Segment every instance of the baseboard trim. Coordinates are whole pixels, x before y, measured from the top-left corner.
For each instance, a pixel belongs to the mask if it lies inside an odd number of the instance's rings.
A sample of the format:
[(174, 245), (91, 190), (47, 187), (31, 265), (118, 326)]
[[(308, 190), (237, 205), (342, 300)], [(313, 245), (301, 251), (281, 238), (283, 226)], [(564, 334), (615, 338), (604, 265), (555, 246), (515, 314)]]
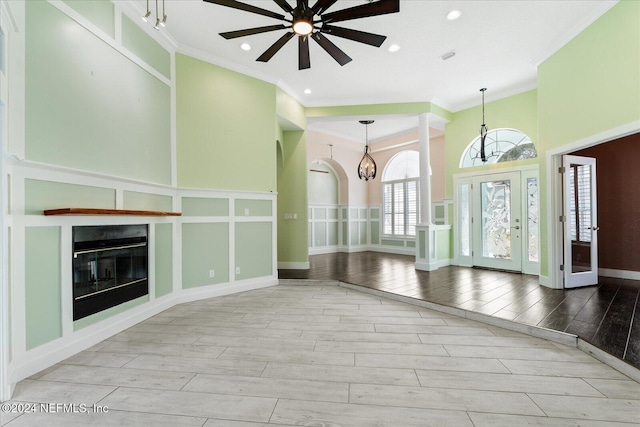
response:
[(444, 260), (437, 260), (430, 262), (426, 262), (416, 261), (415, 266), (416, 270), (427, 271), (433, 271), (442, 267), (451, 265), (452, 261), (451, 259), (446, 259)]
[(598, 271), (599, 276), (614, 278), (628, 279), (633, 280), (640, 280), (640, 272), (636, 271), (620, 270), (615, 269), (599, 268)]
[(370, 251), (382, 253), (388, 253), (404, 255), (410, 255), (415, 256), (415, 248), (402, 247), (398, 247), (382, 245), (372, 245), (369, 249)]
[(293, 269), (306, 270), (310, 269), (310, 263), (308, 262), (278, 262), (277, 267), (279, 269)]
[(270, 277), (265, 277), (233, 282), (217, 285), (211, 285), (183, 290), (176, 298), (176, 304), (191, 302), (209, 298), (217, 297), (226, 295), (269, 287), (277, 285), (278, 281), (277, 277)]
[(550, 288), (554, 288), (552, 286), (551, 280), (549, 276), (544, 276), (540, 275), (537, 277), (539, 277), (538, 281), (540, 285)]

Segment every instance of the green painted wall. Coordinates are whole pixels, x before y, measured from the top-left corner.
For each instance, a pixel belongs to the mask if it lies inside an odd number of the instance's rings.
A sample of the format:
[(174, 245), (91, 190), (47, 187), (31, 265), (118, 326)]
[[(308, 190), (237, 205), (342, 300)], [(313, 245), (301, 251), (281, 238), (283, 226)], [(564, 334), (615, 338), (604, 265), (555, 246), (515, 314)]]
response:
[(60, 252), (61, 232), (59, 227), (25, 227), (25, 315), (26, 337), (26, 349), (29, 350), (58, 338), (62, 337), (61, 290), (61, 256)]
[(437, 244), (435, 250), (435, 256), (437, 260), (443, 260), (450, 259), (450, 249), (452, 245), (450, 239), (450, 230), (436, 230), (436, 240)]
[(202, 198), (182, 197), (182, 212), (183, 216), (229, 216), (229, 200), (220, 198)]
[(331, 222), (327, 224), (328, 238), (328, 245), (330, 246), (334, 246), (338, 245), (338, 223), (336, 222)]
[(240, 267), (240, 273), (235, 276), (236, 280), (240, 280), (258, 277), (271, 276), (273, 273), (273, 249), (272, 251), (273, 239), (272, 224), (269, 222), (239, 222), (235, 224), (235, 253), (236, 267)]
[[(640, 1), (621, 1), (542, 64), (538, 67), (538, 98), (540, 145), (540, 212), (546, 212), (548, 196), (547, 167), (545, 155), (547, 151), (640, 119)], [(549, 225), (545, 214), (540, 217), (541, 276), (548, 276), (548, 245), (547, 232)]]
[(48, 3), (41, 1), (27, 1), (26, 9), (26, 52), (25, 63), (26, 91), (25, 124), (26, 158), (30, 160), (157, 183), (171, 184), (170, 88), (143, 70), (124, 56)]
[[(230, 278), (229, 271), (229, 223), (194, 223), (182, 225), (182, 254), (183, 258), (182, 287), (186, 289), (212, 284), (229, 282)], [(209, 278), (209, 272), (212, 268), (215, 272), (215, 278)]]
[(361, 223), (360, 227), (359, 228), (359, 244), (363, 245), (367, 244), (367, 234), (368, 236), (367, 230), (366, 223)]
[(103, 31), (113, 39), (115, 31), (114, 5), (110, 1), (104, 0), (62, 0), (67, 4)]
[[(445, 153), (446, 163), (445, 167), (446, 173), (446, 198), (452, 198), (453, 192), (453, 174), (476, 171), (482, 173), (491, 170), (524, 165), (535, 164), (539, 161), (535, 159), (500, 163), (460, 169), (459, 164), (462, 155), (471, 141), (479, 135), (479, 130), (482, 119), (482, 107), (478, 106), (454, 113), (452, 121), (446, 125), (445, 130), (446, 149)], [(536, 89), (506, 98), (485, 104), (485, 111), (486, 123), (489, 129), (504, 128), (515, 128), (527, 134), (536, 146), (539, 147), (538, 136), (538, 127), (537, 120), (538, 114)]]
[(173, 288), (173, 241), (172, 237), (173, 225), (168, 223), (166, 224), (155, 224), (155, 297), (159, 298), (172, 292)]
[(165, 212), (169, 212), (173, 211), (172, 202), (172, 197), (168, 196), (128, 191), (123, 191), (123, 203), (124, 209), (137, 210), (152, 210)]
[(272, 216), (272, 200), (236, 199), (234, 207), (235, 216)]
[(110, 308), (86, 317), (73, 322), (73, 328), (75, 332), (86, 327), (110, 318), (116, 315), (127, 311), (135, 307), (143, 304), (149, 302), (149, 296), (146, 295)]
[(400, 240), (392, 240), (382, 239), (381, 242), (382, 245), (392, 246), (401, 247), (405, 246), (405, 245), (404, 241)]
[(280, 88), (276, 88), (276, 112), (279, 122), (289, 130), (302, 130), (306, 129), (306, 123), (305, 110), (303, 106)]
[(122, 18), (122, 44), (129, 50), (167, 78), (171, 78), (171, 57), (169, 53), (152, 38), (148, 35), (128, 17), (123, 15)]
[(371, 221), (371, 244), (380, 244), (380, 228), (379, 221), (375, 220), (377, 221)]
[(115, 190), (111, 189), (79, 185), (29, 179), (25, 179), (25, 214), (30, 215), (42, 215), (44, 210), (71, 207), (98, 208), (111, 209), (115, 208)]
[[(277, 198), (278, 216), (278, 227), (277, 231), (278, 243), (278, 262), (308, 262), (308, 214), (307, 191), (307, 158), (306, 140), (304, 132), (298, 131), (283, 131), (284, 164), (278, 167), (278, 194)], [(285, 213), (297, 213), (297, 220), (284, 220)]]
[(327, 234), (326, 236), (327, 222), (314, 222), (315, 234), (315, 240), (313, 243), (315, 247), (323, 246), (327, 246)]
[(178, 186), (184, 187), (263, 191), (275, 191), (276, 185), (276, 89), (274, 85), (177, 53), (176, 58), (176, 93)]

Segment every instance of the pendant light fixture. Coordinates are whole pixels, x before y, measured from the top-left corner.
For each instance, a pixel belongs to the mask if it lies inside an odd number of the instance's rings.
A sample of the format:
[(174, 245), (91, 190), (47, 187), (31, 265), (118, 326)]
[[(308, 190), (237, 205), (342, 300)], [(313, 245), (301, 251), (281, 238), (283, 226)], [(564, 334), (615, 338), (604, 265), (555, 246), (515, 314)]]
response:
[(149, 8), (149, 0), (146, 0), (146, 12), (144, 16), (142, 17), (143, 21), (148, 22), (148, 18), (150, 17), (151, 13), (150, 9)]
[(480, 156), (483, 163), (487, 161), (485, 150), (485, 144), (486, 136), (488, 131), (487, 127), (485, 123), (485, 113), (484, 94), (487, 88), (483, 88), (479, 90), (482, 92), (482, 124), (480, 128), (480, 137), (481, 141), (480, 148)]
[[(153, 26), (154, 29), (158, 30), (166, 25), (167, 17), (165, 10), (165, 0), (162, 0), (162, 17), (160, 16), (158, 3), (160, 0), (156, 0), (155, 1), (155, 22)], [(145, 22), (149, 22), (149, 19), (151, 15), (151, 11), (149, 5), (149, 0), (146, 0), (146, 11), (142, 18)]]
[(369, 153), (370, 150), (368, 140), (368, 125), (375, 122), (372, 120), (361, 120), (360, 123), (365, 125), (365, 146), (364, 155), (358, 166), (358, 175), (360, 179), (364, 179), (366, 182), (370, 179), (374, 179), (376, 175), (377, 169), (376, 163)]

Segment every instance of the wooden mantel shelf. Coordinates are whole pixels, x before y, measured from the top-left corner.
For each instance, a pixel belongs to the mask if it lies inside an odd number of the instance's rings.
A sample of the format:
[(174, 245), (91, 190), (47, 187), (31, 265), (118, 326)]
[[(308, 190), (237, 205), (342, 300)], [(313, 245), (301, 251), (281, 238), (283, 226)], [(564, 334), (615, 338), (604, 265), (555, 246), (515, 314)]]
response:
[(59, 209), (50, 209), (43, 212), (45, 216), (60, 215), (122, 215), (145, 216), (181, 216), (181, 212), (167, 212), (157, 211), (135, 210), (113, 209), (78, 208), (63, 208)]

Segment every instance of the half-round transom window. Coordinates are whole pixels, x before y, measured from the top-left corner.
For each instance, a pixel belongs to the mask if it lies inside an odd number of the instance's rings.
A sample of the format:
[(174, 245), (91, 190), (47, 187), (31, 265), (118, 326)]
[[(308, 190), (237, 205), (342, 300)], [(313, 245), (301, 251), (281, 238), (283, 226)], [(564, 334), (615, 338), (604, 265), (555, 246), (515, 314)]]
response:
[(405, 150), (407, 151), (402, 151), (394, 156), (387, 164), (384, 169), (382, 178), (382, 182), (408, 179), (413, 178), (417, 178), (420, 176), (419, 163), (419, 152), (411, 150)]
[(488, 131), (485, 140), (485, 153), (487, 161), (483, 163), (480, 155), (481, 147), (480, 136), (476, 137), (469, 145), (463, 154), (460, 161), (460, 168), (517, 160), (537, 158), (537, 152), (534, 145), (531, 140), (527, 135), (516, 129), (502, 128)]

